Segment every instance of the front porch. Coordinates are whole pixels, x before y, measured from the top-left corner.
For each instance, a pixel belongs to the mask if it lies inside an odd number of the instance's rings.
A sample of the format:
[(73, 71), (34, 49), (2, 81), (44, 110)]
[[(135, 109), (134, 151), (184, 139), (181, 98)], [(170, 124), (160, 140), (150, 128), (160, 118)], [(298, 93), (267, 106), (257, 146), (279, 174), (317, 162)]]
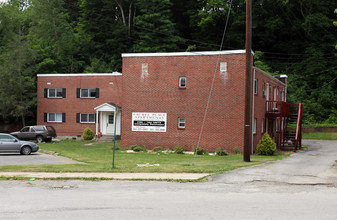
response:
[(94, 108), (96, 111), (96, 132), (95, 130), (96, 136), (99, 132), (104, 136), (111, 136), (115, 135), (120, 136), (121, 132), (121, 107), (118, 106), (112, 103), (105, 103), (101, 105)]

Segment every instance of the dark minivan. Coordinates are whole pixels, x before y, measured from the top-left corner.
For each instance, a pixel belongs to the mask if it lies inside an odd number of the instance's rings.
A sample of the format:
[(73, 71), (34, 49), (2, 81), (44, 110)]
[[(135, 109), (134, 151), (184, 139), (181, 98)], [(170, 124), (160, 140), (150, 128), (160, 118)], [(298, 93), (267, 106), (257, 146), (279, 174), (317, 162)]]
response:
[(16, 137), (21, 140), (35, 140), (39, 143), (44, 142), (42, 141), (50, 142), (54, 136), (54, 139), (57, 135), (56, 136), (56, 131), (53, 126), (40, 125), (36, 125), (34, 126), (27, 126), (23, 128), (19, 131), (10, 133), (12, 135)]

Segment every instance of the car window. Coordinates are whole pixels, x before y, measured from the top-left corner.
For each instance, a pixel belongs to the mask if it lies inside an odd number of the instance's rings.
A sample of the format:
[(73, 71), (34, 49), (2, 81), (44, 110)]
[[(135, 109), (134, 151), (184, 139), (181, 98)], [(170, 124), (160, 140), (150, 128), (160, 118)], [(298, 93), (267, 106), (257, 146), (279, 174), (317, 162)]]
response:
[(13, 136), (5, 135), (0, 135), (0, 141), (5, 142), (12, 142), (16, 139), (12, 137)]
[(45, 131), (45, 127), (43, 126), (34, 126), (35, 130), (38, 131)]
[(32, 126), (31, 128), (31, 132), (35, 132), (35, 130)]
[(25, 127), (21, 129), (21, 132), (29, 132), (29, 127)]

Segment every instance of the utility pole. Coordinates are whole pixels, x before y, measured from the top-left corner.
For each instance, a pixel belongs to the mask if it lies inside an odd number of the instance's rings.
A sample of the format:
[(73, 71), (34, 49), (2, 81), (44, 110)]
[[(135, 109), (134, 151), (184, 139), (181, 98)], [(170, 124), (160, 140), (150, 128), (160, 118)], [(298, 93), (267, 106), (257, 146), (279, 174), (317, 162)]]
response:
[(244, 161), (246, 162), (250, 162), (250, 150), (252, 138), (251, 137), (252, 126), (251, 123), (252, 122), (251, 117), (251, 95), (252, 93), (251, 84), (252, 73), (251, 75), (252, 67), (252, 53), (251, 55), (252, 46), (252, 0), (246, 0), (246, 81), (245, 104), (245, 118), (244, 122), (245, 126), (244, 133)]

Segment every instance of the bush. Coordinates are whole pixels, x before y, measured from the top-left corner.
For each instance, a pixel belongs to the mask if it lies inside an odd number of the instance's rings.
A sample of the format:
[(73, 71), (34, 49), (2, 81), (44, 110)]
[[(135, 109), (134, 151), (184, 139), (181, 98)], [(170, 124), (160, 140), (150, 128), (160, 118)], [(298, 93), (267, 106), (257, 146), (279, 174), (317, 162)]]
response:
[(184, 154), (184, 152), (186, 148), (185, 146), (181, 146), (179, 145), (174, 148), (174, 153), (179, 154)]
[(197, 155), (203, 155), (207, 153), (205, 149), (200, 148), (196, 149), (195, 149), (194, 153), (195, 151)]
[(276, 150), (276, 146), (274, 142), (267, 133), (265, 133), (257, 146), (257, 151), (259, 155), (265, 155), (270, 156), (268, 155), (273, 155)]
[(224, 156), (228, 155), (228, 152), (226, 150), (219, 148), (216, 150), (216, 155), (219, 156)]
[(92, 140), (94, 138), (95, 134), (91, 129), (87, 127), (84, 131), (83, 134), (83, 139), (86, 140)]
[(235, 147), (234, 150), (234, 154), (241, 154), (241, 150), (240, 152), (239, 148)]
[(131, 147), (131, 151), (132, 150), (136, 152), (142, 152), (140, 151), (144, 152), (147, 152), (147, 150), (144, 146), (136, 145), (132, 145)]
[(161, 152), (165, 150), (164, 147), (160, 146), (156, 146), (158, 147), (155, 147), (151, 150), (154, 152)]

